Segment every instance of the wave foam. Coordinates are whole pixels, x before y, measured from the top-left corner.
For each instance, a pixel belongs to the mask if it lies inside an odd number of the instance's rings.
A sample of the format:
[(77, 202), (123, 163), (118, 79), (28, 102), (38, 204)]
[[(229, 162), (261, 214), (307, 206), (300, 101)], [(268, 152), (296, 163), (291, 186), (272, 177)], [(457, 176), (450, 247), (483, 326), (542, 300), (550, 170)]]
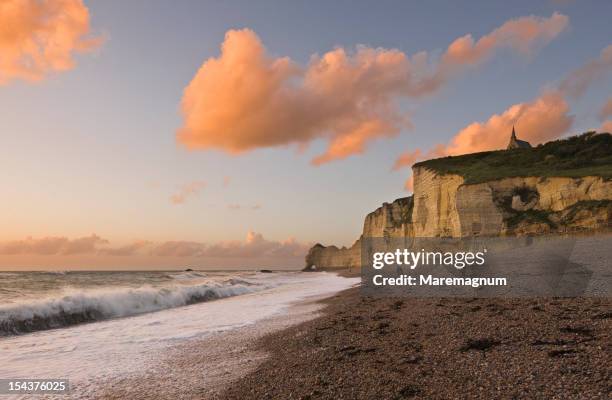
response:
[(180, 280), (187, 280), (205, 278), (208, 276), (204, 273), (190, 271), (192, 272), (186, 271), (188, 272), (173, 273), (168, 275), (168, 277), (173, 279)]
[(0, 307), (0, 336), (6, 336), (68, 326), (82, 323), (129, 316), (183, 306), (227, 297), (241, 295), (266, 288), (236, 283), (227, 285), (210, 283), (190, 286), (184, 286), (161, 288), (145, 287), (134, 289), (94, 290), (68, 293), (60, 298), (54, 298), (33, 302)]

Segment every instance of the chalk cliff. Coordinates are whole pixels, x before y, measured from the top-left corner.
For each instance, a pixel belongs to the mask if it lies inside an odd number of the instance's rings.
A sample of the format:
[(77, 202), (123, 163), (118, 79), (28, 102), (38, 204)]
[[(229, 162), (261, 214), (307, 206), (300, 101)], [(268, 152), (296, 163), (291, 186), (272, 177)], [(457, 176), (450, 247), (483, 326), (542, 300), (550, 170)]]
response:
[(608, 229), (612, 224), (612, 180), (609, 176), (593, 175), (577, 176), (540, 176), (508, 177), (473, 183), (459, 174), (436, 170), (424, 163), (413, 166), (414, 188), (413, 196), (398, 199), (390, 203), (386, 203), (365, 217), (362, 234), (350, 248), (340, 248), (318, 244), (311, 248), (306, 258), (306, 269), (319, 268), (359, 268), (362, 237), (449, 237), (517, 235), (559, 233)]
[[(606, 213), (612, 199), (612, 181), (598, 176), (587, 176), (578, 178), (564, 177), (520, 177), (508, 178), (476, 184), (464, 184), (461, 175), (440, 175), (424, 167), (415, 167), (413, 171), (414, 175), (414, 209), (412, 221), (415, 237), (462, 237), (474, 235), (484, 235), (489, 236), (528, 233), (539, 233), (562, 232), (579, 229), (599, 229), (611, 222)], [(600, 218), (587, 218), (586, 211), (598, 214)], [(577, 219), (575, 213), (582, 210), (582, 217)], [(566, 218), (571, 214), (573, 219)]]
[(310, 270), (313, 266), (317, 268), (340, 268), (351, 269), (359, 266), (361, 262), (361, 237), (392, 237), (413, 236), (412, 214), (413, 206), (413, 196), (398, 199), (390, 203), (385, 203), (380, 207), (366, 216), (363, 225), (362, 236), (349, 248), (344, 247), (340, 248), (333, 246), (324, 246), (318, 243), (310, 249), (306, 257), (306, 270)]

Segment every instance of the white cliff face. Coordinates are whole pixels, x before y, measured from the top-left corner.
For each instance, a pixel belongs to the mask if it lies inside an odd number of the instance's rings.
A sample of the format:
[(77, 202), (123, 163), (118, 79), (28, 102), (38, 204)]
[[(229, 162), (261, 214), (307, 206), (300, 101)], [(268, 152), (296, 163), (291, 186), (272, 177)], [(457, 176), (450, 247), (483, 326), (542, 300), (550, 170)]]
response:
[(453, 232), (453, 237), (461, 237), (475, 235), (482, 235), (486, 236), (499, 234), (503, 225), (503, 216), (502, 212), (494, 202), (494, 191), (489, 185), (463, 185), (458, 188), (456, 198), (456, 216), (454, 217), (458, 222), (459, 230)]
[(597, 200), (606, 200), (612, 198), (612, 181), (607, 181), (600, 177), (588, 176), (581, 178), (547, 178), (539, 179), (536, 185), (536, 189), (540, 195), (539, 201), (536, 207), (542, 210), (560, 211), (580, 201)]
[[(415, 237), (459, 237), (475, 235), (497, 235), (510, 232), (506, 219), (513, 211), (520, 212), (536, 210), (554, 213), (563, 211), (582, 201), (612, 200), (612, 181), (607, 181), (600, 177), (590, 176), (578, 178), (562, 177), (522, 177), (508, 178), (476, 184), (464, 184), (463, 178), (458, 175), (439, 175), (425, 167), (417, 167), (413, 169), (414, 175), (414, 209), (412, 222), (415, 228)], [(531, 196), (523, 200), (518, 192), (528, 192)]]
[[(608, 227), (612, 222), (612, 202), (588, 205), (589, 201), (612, 200), (612, 181), (593, 176), (577, 178), (561, 177), (521, 177), (507, 178), (475, 184), (465, 184), (462, 176), (450, 174), (442, 175), (424, 167), (414, 167), (413, 171), (414, 181), (414, 195), (385, 204), (366, 216), (361, 237), (393, 238), (400, 237), (461, 237), (477, 235), (485, 236), (535, 234), (554, 232), (565, 232), (574, 228), (593, 230)], [(361, 242), (359, 239), (351, 248), (328, 247), (317, 245), (311, 249), (306, 259), (307, 268), (314, 265), (320, 268), (356, 268), (361, 264)]]
[(413, 207), (413, 197), (399, 198), (391, 203), (385, 203), (373, 212), (369, 213), (365, 218), (362, 235), (365, 237), (396, 237), (409, 236), (413, 235), (413, 227), (411, 221), (411, 215)]
[(351, 269), (361, 265), (361, 247), (360, 240), (358, 240), (349, 248), (339, 248), (335, 246), (327, 246), (327, 247), (317, 244), (310, 249), (306, 257), (306, 265), (304, 270), (337, 269)]
[(460, 224), (457, 211), (457, 190), (464, 182), (463, 178), (457, 175), (439, 175), (428, 168), (413, 168), (414, 186), (414, 208), (412, 216), (415, 237), (459, 236), (460, 230)]

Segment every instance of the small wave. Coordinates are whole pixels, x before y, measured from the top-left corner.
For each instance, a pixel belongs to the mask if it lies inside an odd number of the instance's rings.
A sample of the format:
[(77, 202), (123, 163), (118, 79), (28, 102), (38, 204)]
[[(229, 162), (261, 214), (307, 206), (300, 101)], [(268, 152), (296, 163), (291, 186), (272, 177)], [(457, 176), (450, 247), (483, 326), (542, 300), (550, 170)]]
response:
[(169, 278), (179, 280), (185, 280), (194, 279), (205, 278), (208, 276), (204, 273), (196, 272), (182, 272), (180, 273), (172, 274), (168, 275)]
[(226, 282), (231, 285), (238, 285), (251, 286), (256, 285), (256, 284), (250, 281), (243, 279), (235, 278), (231, 278), (226, 281)]
[(249, 293), (266, 288), (234, 284), (227, 285), (217, 284), (202, 284), (198, 285), (161, 288), (144, 287), (136, 289), (126, 289), (102, 290), (69, 293), (60, 298), (52, 298), (40, 301), (0, 307), (0, 336), (7, 336), (63, 327), (112, 318), (125, 317), (203, 302), (228, 297)]

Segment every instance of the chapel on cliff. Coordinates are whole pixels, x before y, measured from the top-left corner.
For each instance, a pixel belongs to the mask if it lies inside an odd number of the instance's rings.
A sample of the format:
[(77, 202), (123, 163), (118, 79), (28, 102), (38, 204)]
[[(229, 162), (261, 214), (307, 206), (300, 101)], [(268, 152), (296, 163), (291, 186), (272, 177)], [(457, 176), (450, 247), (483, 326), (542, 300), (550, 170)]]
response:
[(507, 147), (508, 150), (512, 149), (523, 148), (530, 148), (532, 147), (529, 142), (518, 139), (516, 136), (514, 125), (513, 126), (512, 131), (509, 143)]

